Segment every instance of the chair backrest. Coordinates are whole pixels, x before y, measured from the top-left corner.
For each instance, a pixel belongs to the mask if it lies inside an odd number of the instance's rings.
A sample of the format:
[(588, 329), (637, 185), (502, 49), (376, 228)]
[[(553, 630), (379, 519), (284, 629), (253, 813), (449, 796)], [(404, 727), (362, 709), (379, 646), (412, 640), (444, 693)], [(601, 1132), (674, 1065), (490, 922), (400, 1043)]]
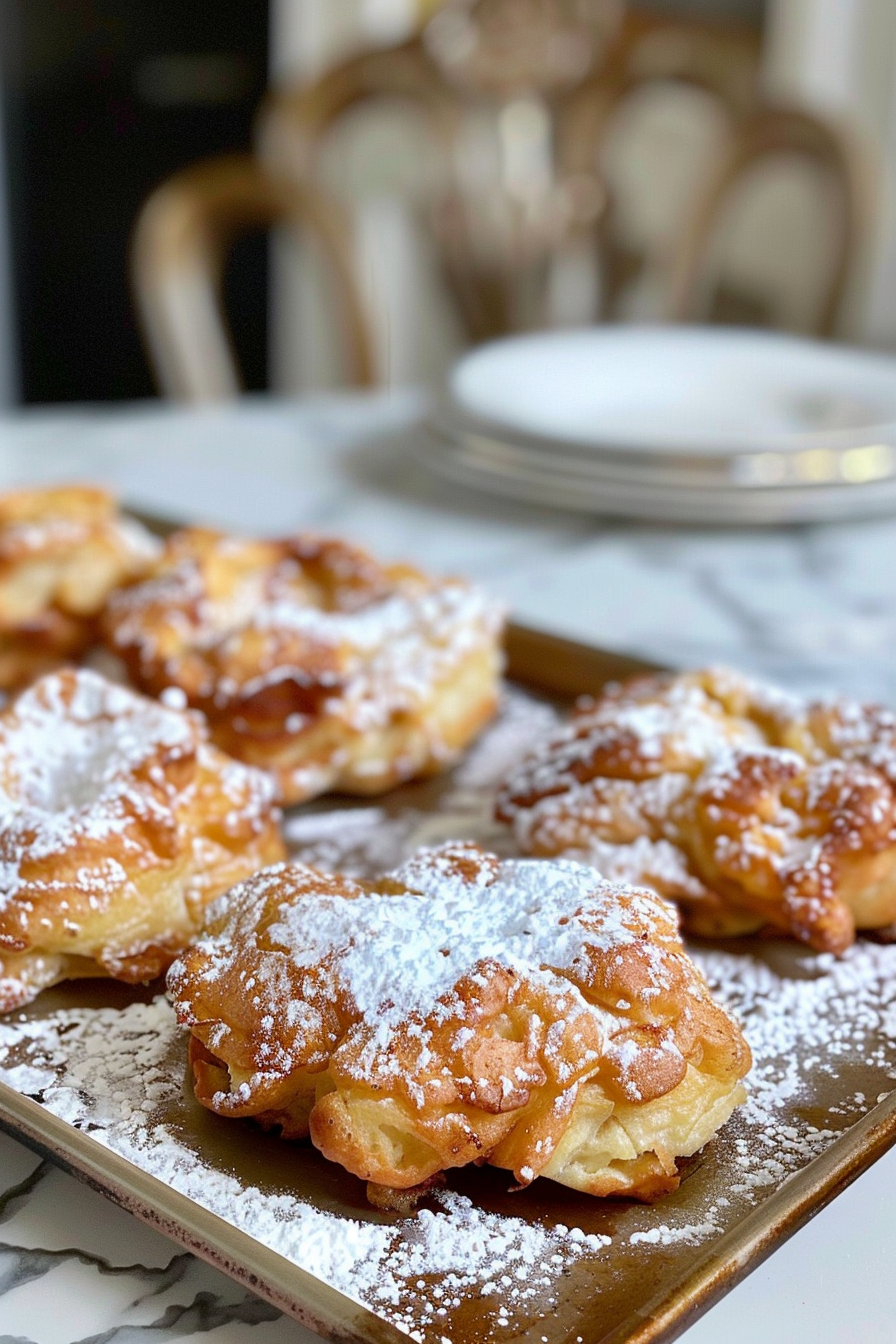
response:
[(570, 236), (582, 227), (583, 209), (592, 224), (603, 198), (596, 174), (590, 173), (590, 191), (578, 184), (574, 201), (555, 172), (555, 129), (575, 88), (602, 62), (617, 26), (622, 6), (615, 0), (448, 0), (419, 34), (399, 47), (363, 53), (330, 70), (311, 86), (274, 92), (266, 101), (259, 118), (259, 153), (277, 172), (302, 182), (313, 179), (327, 136), (348, 113), (365, 105), (398, 100), (410, 106), (429, 131), (441, 171), (440, 188), (428, 204), (424, 225), (468, 340), (477, 341), (528, 325), (546, 325), (550, 298), (549, 270)]
[(651, 84), (674, 82), (697, 88), (714, 98), (733, 121), (752, 113), (759, 99), (758, 85), (760, 45), (756, 35), (738, 28), (730, 29), (694, 20), (670, 19), (632, 13), (624, 24), (604, 66), (591, 72), (573, 94), (564, 127), (563, 160), (566, 167), (580, 169), (592, 162), (621, 103), (631, 94)]
[[(869, 232), (873, 207), (873, 176), (867, 166), (863, 149), (845, 129), (799, 109), (762, 107), (740, 125), (729, 152), (720, 163), (678, 247), (668, 295), (667, 318), (679, 321), (727, 320), (798, 329), (820, 336), (834, 335), (863, 242)], [(788, 248), (787, 215), (799, 214), (801, 227), (792, 229)]]
[[(621, 317), (710, 319), (730, 315), (731, 288), (716, 283), (720, 227), (756, 167), (790, 156), (827, 181), (835, 242), (828, 258), (807, 282), (813, 316), (802, 328), (828, 335), (836, 323), (868, 212), (859, 173), (843, 139), (811, 116), (762, 108), (758, 83), (758, 42), (749, 32), (629, 16), (620, 26), (618, 0), (448, 0), (415, 37), (395, 47), (364, 52), (329, 70), (310, 86), (275, 91), (265, 100), (258, 117), (257, 161), (241, 155), (199, 165), (165, 183), (145, 206), (135, 238), (134, 275), (145, 331), (162, 386), (173, 395), (207, 398), (233, 395), (240, 385), (221, 307), (220, 273), (229, 240), (245, 229), (285, 222), (318, 241), (339, 301), (348, 382), (366, 384), (399, 366), (398, 349), (420, 364), (410, 376), (430, 376), (450, 360), (460, 317), (461, 340), (474, 342), (529, 327)], [(353, 216), (338, 191), (347, 177), (341, 145), (338, 177), (324, 188), (326, 148), (359, 110), (397, 103), (411, 109), (433, 146), (424, 167), (438, 188), (411, 200), (409, 222), (380, 209)], [(626, 195), (612, 168), (614, 124), (626, 107), (651, 91), (672, 84), (706, 101), (701, 172), (677, 178), (679, 208), (641, 166), (635, 196), (650, 209), (649, 229), (631, 229)], [(381, 139), (375, 155), (356, 154), (354, 162), (383, 194), (396, 163)], [(421, 242), (423, 267), (408, 255)], [(401, 282), (389, 288), (396, 264)]]
[(715, 171), (740, 123), (758, 107), (760, 43), (750, 29), (635, 13), (630, 14), (604, 67), (583, 83), (571, 99), (561, 130), (560, 157), (567, 178), (595, 170), (605, 186), (606, 204), (599, 227), (600, 315), (604, 320), (658, 319), (663, 313), (670, 251), (690, 212), (692, 202)]
[(149, 356), (161, 391), (171, 398), (197, 402), (232, 398), (241, 391), (241, 382), (222, 302), (222, 276), (228, 250), (241, 234), (282, 225), (313, 241), (326, 258), (342, 337), (346, 381), (357, 386), (370, 386), (374, 380), (373, 343), (365, 310), (356, 284), (345, 224), (337, 205), (310, 184), (287, 179), (262, 166), (252, 155), (224, 155), (197, 163), (166, 180), (152, 194), (140, 212), (133, 237), (132, 274), (135, 297)]

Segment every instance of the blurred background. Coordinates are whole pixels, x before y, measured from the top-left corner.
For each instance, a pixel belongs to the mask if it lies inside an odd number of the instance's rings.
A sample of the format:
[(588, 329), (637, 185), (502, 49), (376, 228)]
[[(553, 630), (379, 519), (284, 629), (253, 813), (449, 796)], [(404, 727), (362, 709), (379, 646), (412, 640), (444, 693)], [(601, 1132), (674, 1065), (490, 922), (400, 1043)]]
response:
[(0, 404), (116, 400), (157, 394), (199, 401), (262, 388), (288, 394), (342, 385), (433, 383), (461, 349), (503, 332), (598, 322), (700, 321), (771, 327), (880, 348), (896, 348), (896, 6), (893, 0), (307, 0), (216, 0), (214, 6), (120, 0), (3, 0), (0, 123)]

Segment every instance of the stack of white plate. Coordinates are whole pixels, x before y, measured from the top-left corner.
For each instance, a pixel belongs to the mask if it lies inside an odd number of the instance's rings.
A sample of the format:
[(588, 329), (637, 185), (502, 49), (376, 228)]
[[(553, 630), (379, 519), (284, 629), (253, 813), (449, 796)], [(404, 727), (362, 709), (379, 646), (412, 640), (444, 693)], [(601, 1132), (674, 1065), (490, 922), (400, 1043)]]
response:
[(727, 329), (609, 327), (515, 337), (478, 348), (460, 360), (420, 442), (420, 453), (434, 470), (475, 487), (540, 503), (595, 513), (708, 524), (783, 523), (865, 516), (896, 511), (896, 357), (775, 334)]

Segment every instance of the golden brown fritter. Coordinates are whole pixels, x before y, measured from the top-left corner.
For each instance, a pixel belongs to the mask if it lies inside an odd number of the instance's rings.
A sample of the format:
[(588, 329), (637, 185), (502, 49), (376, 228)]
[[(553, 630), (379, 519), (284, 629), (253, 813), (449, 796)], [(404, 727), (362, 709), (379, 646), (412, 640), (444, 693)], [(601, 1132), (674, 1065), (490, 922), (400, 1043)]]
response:
[(853, 941), (856, 929), (882, 928), (896, 921), (896, 718), (886, 710), (845, 700), (808, 703), (731, 672), (712, 670), (638, 679), (581, 705), (569, 723), (513, 770), (498, 793), (497, 817), (513, 824), (522, 850), (532, 854), (573, 856), (592, 863), (605, 874), (647, 884), (680, 904), (687, 929), (704, 934), (735, 934), (769, 926), (821, 950), (841, 952)]
[(673, 908), (649, 892), (605, 882), (584, 865), (560, 861), (500, 860), (468, 844), (421, 851), (394, 873), (362, 883), (289, 863), (255, 875), (209, 908), (202, 938), (171, 967), (168, 984), (179, 1018), (191, 1031), (190, 1054), (198, 1100), (220, 1115), (254, 1118), (294, 1139), (306, 1136), (328, 1157), (374, 1185), (403, 1190), (426, 1184), (445, 1169), (485, 1161), (512, 1170), (522, 1185), (542, 1175), (592, 1194), (652, 1198), (678, 1186), (677, 1159), (702, 1147), (745, 1095), (740, 1080), (750, 1066), (750, 1053), (736, 1024), (715, 1004), (700, 973), (682, 948)]
[(109, 647), (124, 660), (132, 682), (153, 695), (175, 686), (208, 717), (214, 741), (232, 756), (272, 772), (285, 802), (297, 802), (332, 788), (370, 795), (441, 768), (454, 759), (495, 712), (500, 670), (501, 614), (496, 605), (462, 580), (433, 580), (406, 566), (383, 566), (364, 551), (337, 540), (302, 535), (281, 540), (245, 540), (194, 527), (172, 536), (152, 578), (116, 596), (104, 621)]
[(161, 973), (201, 926), (203, 906), (235, 882), (285, 855), (269, 778), (229, 759), (209, 743), (200, 715), (168, 708), (104, 680), (93, 672), (68, 670), (41, 678), (0, 714), (0, 1011), (18, 1007), (48, 986), (69, 978), (108, 976), (130, 982), (148, 981)]

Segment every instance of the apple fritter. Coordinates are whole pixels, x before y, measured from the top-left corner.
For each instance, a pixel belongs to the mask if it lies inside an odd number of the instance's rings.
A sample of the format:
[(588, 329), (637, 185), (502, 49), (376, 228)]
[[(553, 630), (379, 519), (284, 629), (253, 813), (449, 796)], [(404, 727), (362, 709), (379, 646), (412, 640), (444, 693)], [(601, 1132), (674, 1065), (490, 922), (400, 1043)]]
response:
[(0, 495), (0, 690), (17, 689), (42, 674), (80, 657), (97, 637), (97, 620), (111, 590), (146, 573), (158, 554), (161, 544), (137, 522), (119, 514), (114, 498), (102, 488), (74, 485), (21, 490)]
[(264, 775), (229, 759), (209, 743), (200, 715), (171, 709), (105, 680), (93, 672), (68, 670), (43, 676), (0, 714), (0, 1011), (20, 1007), (44, 988), (66, 979), (109, 976), (135, 984), (159, 976), (201, 926), (203, 907), (233, 883), (285, 855), (271, 781)]
[(251, 1117), (291, 1138), (309, 1137), (324, 1155), (373, 1185), (377, 1204), (384, 1190), (424, 1188), (447, 1169), (484, 1161), (512, 1171), (521, 1186), (542, 1175), (591, 1194), (654, 1198), (679, 1184), (677, 1160), (701, 1149), (741, 1100), (751, 1055), (738, 1027), (714, 1001), (679, 939), (675, 909), (650, 892), (604, 881), (586, 866), (566, 861), (500, 860), (472, 845), (452, 844), (419, 852), (393, 874), (364, 883), (288, 863), (257, 874), (210, 906), (202, 938), (172, 965), (167, 983), (179, 1018), (191, 1031), (190, 1050), (196, 1097), (224, 1117)]
[(534, 750), (509, 775), (498, 793), (497, 816), (513, 825), (522, 850), (533, 855), (574, 857), (593, 864), (604, 875), (646, 884), (680, 904), (686, 929), (704, 935), (735, 935), (765, 928), (788, 934), (821, 951), (841, 952), (854, 941), (856, 929), (881, 929), (896, 922), (896, 717), (887, 710), (846, 700), (808, 701), (723, 669), (644, 678), (609, 688), (600, 698), (582, 703), (566, 726)]
[(478, 589), (460, 580), (435, 580), (405, 565), (383, 566), (366, 552), (341, 541), (305, 535), (279, 540), (241, 540), (193, 527), (171, 537), (151, 579), (116, 595), (104, 620), (108, 647), (124, 661), (132, 683), (155, 696), (174, 686), (209, 719), (213, 740), (228, 754), (273, 773), (284, 802), (295, 803), (331, 789), (374, 795), (410, 778), (440, 770), (450, 763), (495, 713), (501, 664), (502, 611)]

